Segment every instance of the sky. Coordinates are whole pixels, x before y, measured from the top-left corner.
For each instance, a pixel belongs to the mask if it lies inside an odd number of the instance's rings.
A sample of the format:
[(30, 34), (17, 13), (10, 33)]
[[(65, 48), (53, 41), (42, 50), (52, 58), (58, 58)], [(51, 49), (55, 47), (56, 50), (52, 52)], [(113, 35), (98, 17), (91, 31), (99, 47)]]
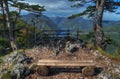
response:
[[(73, 14), (79, 13), (83, 11), (85, 8), (86, 7), (78, 8), (73, 8), (70, 6), (74, 4), (74, 2), (70, 2), (67, 0), (26, 0), (24, 1), (30, 4), (37, 4), (45, 6), (46, 11), (42, 13), (44, 14), (42, 15), (46, 15), (50, 17), (67, 17)], [(105, 12), (104, 14), (104, 18), (102, 19), (107, 20), (120, 20), (120, 13), (119, 15), (114, 13)], [(24, 11), (23, 13), (26, 14), (24, 13), (28, 13)], [(120, 12), (120, 7), (119, 10)]]

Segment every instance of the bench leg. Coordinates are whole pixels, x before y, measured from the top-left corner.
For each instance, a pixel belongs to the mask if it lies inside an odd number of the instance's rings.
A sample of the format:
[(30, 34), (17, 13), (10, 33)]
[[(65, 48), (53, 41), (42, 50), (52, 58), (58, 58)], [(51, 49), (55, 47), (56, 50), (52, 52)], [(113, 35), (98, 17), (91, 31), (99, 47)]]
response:
[(84, 67), (82, 70), (82, 75), (85, 77), (89, 77), (94, 75), (94, 67)]
[(46, 66), (39, 66), (37, 70), (37, 73), (42, 76), (46, 76), (49, 75), (49, 68)]

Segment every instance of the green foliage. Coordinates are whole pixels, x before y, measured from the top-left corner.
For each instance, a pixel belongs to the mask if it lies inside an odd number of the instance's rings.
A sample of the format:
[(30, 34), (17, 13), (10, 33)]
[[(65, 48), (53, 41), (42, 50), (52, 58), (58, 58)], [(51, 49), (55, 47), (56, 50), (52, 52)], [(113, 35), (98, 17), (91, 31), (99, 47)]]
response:
[(110, 27), (104, 28), (105, 34), (107, 36), (111, 39), (112, 39), (112, 40), (110, 45), (107, 45), (106, 51), (110, 54), (117, 56), (115, 55), (120, 55), (119, 50), (120, 44), (120, 40), (119, 42), (120, 37), (119, 32), (120, 34), (120, 27), (118, 26), (114, 26)]
[(113, 38), (112, 40), (109, 36), (105, 36), (105, 37), (104, 41), (108, 44), (113, 44), (114, 43)]
[(114, 60), (119, 61), (120, 59), (120, 55), (115, 55), (114, 53), (110, 54), (110, 53), (100, 48), (97, 48), (99, 52), (103, 55), (108, 57)]
[[(113, 33), (114, 34), (110, 33), (110, 35), (105, 33), (106, 34), (105, 40), (107, 42), (107, 45), (105, 50), (103, 50), (99, 48), (98, 49), (102, 54), (105, 55), (111, 58), (113, 58), (113, 59), (120, 59), (120, 42), (119, 39), (120, 39), (119, 34), (118, 35), (116, 35)], [(89, 33), (89, 34), (83, 35), (81, 36), (81, 39), (83, 39), (86, 44), (88, 45), (89, 47), (95, 48), (95, 47), (93, 47), (95, 44), (94, 43), (95, 43), (94, 33), (92, 32)], [(112, 30), (112, 29), (109, 29)], [(116, 32), (117, 32), (117, 29)], [(117, 27), (116, 27), (117, 28)], [(119, 29), (119, 28), (118, 29)], [(119, 31), (119, 30), (118, 30)], [(119, 37), (119, 38), (118, 38)]]
[[(33, 39), (34, 41), (34, 27), (26, 23), (20, 19), (18, 19), (16, 23), (15, 30), (15, 35), (16, 41), (18, 45), (19, 48), (29, 48), (33, 46), (34, 42)], [(0, 38), (0, 50), (2, 50), (2, 49), (10, 47), (10, 46), (9, 42), (5, 39), (1, 37)], [(39, 41), (44, 40), (44, 41), (48, 40), (47, 34), (46, 36), (44, 33), (40, 32), (40, 31), (37, 27), (36, 30), (37, 36), (40, 36), (41, 40), (36, 40)], [(10, 13), (12, 18), (13, 17), (14, 17), (16, 13), (17, 12), (12, 12)], [(1, 29), (3, 27), (0, 27), (0, 28)], [(1, 36), (1, 32), (0, 34)], [(0, 24), (1, 25), (1, 22)]]
[(120, 56), (120, 47), (118, 47), (117, 51)]
[(81, 38), (82, 40), (83, 38), (84, 42), (92, 44), (94, 44), (95, 38), (94, 37), (94, 33), (92, 32), (89, 33), (85, 35), (82, 35)]
[(4, 64), (4, 62), (0, 56), (0, 66), (3, 62)]
[(32, 26), (28, 26), (25, 22), (19, 20), (17, 24), (16, 25), (17, 27), (15, 28), (21, 28), (17, 31), (16, 32), (16, 38), (17, 36), (16, 40), (18, 44), (19, 47), (22, 48), (27, 47), (31, 47), (31, 43), (30, 45), (31, 41), (30, 39), (34, 39), (31, 37), (33, 36), (32, 33), (33, 27)]
[(25, 9), (30, 5), (28, 3), (16, 2), (12, 2), (14, 3), (10, 5), (13, 7), (16, 7), (21, 9)]
[[(34, 27), (27, 24), (23, 21), (22, 20), (18, 20), (17, 24), (16, 25), (16, 30), (17, 28), (20, 30), (16, 31), (16, 38), (17, 36), (16, 40), (18, 44), (19, 47), (22, 48), (29, 48), (35, 45), (35, 39), (34, 41), (35, 35), (36, 37), (36, 41), (38, 42), (42, 41), (40, 42), (44, 41), (48, 41), (48, 36), (46, 35), (42, 32), (39, 32), (41, 31), (37, 28), (34, 28)], [(35, 34), (36, 32), (36, 35)]]
[(87, 15), (89, 16), (87, 17), (92, 17), (94, 14), (95, 10), (95, 6), (89, 6), (86, 8), (87, 9), (82, 12), (77, 14), (73, 14), (73, 15), (68, 17), (68, 19), (70, 19), (82, 16)]
[(5, 39), (1, 37), (0, 38), (0, 51), (3, 49), (8, 47), (9, 45), (8, 41)]
[[(26, 29), (26, 23), (22, 21), (19, 19), (18, 19), (20, 15), (21, 11), (22, 10), (26, 10), (30, 12), (41, 14), (42, 11), (45, 11), (44, 6), (36, 5), (31, 5), (27, 3), (23, 2), (19, 2), (19, 0), (4, 0), (6, 1), (1, 1), (1, 5), (5, 5), (4, 4), (6, 5), (6, 9), (2, 9), (2, 12), (6, 12), (4, 14), (6, 19), (7, 18), (9, 19), (10, 17), (10, 21), (9, 24), (10, 22), (10, 27), (8, 27), (2, 26), (5, 27), (5, 30), (10, 30), (6, 32), (8, 32), (8, 38), (9, 36), (11, 41), (12, 39), (12, 42), (14, 38), (16, 40), (14, 41), (20, 42), (22, 42), (18, 44), (22, 45), (24, 44), (20, 44), (24, 41), (24, 43), (28, 41), (26, 40), (29, 39), (30, 35), (31, 37), (30, 32), (28, 35), (28, 30), (27, 30)], [(11, 12), (10, 13), (9, 8), (12, 7), (18, 8), (18, 12), (16, 11)], [(7, 20), (6, 22), (5, 19), (2, 19), (2, 17), (3, 15), (0, 15), (1, 16), (0, 19), (1, 20), (4, 20), (4, 23), (5, 21), (4, 25), (7, 25)], [(21, 32), (20, 31), (18, 31), (22, 29), (23, 30), (24, 29), (23, 35), (19, 33)], [(6, 17), (8, 16), (5, 15), (9, 14), (8, 15), (10, 14), (10, 16)], [(16, 36), (14, 37), (18, 36), (16, 39), (13, 37)], [(30, 28), (29, 32), (31, 30)], [(0, 25), (2, 24), (1, 22)], [(1, 26), (0, 28), (2, 28)], [(27, 28), (28, 29), (28, 26)]]
[(30, 5), (30, 9), (28, 10), (33, 11), (45, 11), (44, 6), (34, 5)]
[[(88, 7), (82, 12), (77, 14), (71, 15), (73, 16), (68, 17), (69, 19), (74, 18), (85, 15), (88, 15), (88, 17), (93, 17), (97, 9), (96, 10), (97, 3), (96, 2), (98, 1), (94, 0), (96, 1), (90, 0), (68, 0), (72, 2), (73, 2), (77, 1), (76, 2), (72, 7), (76, 7), (79, 8), (84, 7)], [(116, 10), (120, 5), (120, 0), (104, 0), (105, 2), (104, 7), (104, 11), (115, 12)], [(100, 1), (99, 0), (99, 2), (100, 2)], [(86, 6), (86, 4), (87, 4), (87, 5)]]
[(42, 11), (46, 11), (45, 10), (44, 6), (36, 5), (30, 5), (29, 3), (17, 2), (12, 2), (14, 3), (10, 5), (13, 7), (19, 8), (20, 12), (22, 10), (26, 10), (32, 12), (41, 13)]
[(36, 41), (36, 45), (41, 45), (39, 44), (43, 45), (47, 43), (45, 42), (49, 42), (49, 38), (48, 35), (43, 33), (44, 32), (38, 31), (36, 35), (37, 36)]
[(1, 78), (2, 79), (11, 79), (12, 77), (11, 73), (9, 72), (5, 73), (4, 73)]

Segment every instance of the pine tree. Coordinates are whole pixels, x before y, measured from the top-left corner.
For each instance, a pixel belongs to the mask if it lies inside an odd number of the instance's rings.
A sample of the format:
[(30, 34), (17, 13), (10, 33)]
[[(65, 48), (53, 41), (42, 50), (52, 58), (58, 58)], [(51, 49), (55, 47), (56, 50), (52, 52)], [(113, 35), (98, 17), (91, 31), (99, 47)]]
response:
[(3, 20), (1, 21), (3, 21), (2, 30), (2, 34), (3, 38), (7, 38), (8, 37), (5, 31), (6, 29), (6, 23), (5, 14), (3, 2), (4, 1), (0, 0), (0, 4), (1, 10), (3, 16)]
[(80, 7), (87, 6), (87, 8), (82, 12), (78, 14), (75, 14), (69, 17), (70, 18), (74, 18), (79, 16), (88, 15), (88, 17), (92, 17), (94, 22), (93, 26), (94, 24), (94, 36), (96, 40), (96, 45), (102, 48), (105, 48), (107, 43), (106, 44), (104, 33), (102, 28), (102, 24), (103, 14), (105, 11), (114, 12), (116, 12), (117, 9), (120, 5), (120, 0), (68, 0), (74, 2), (76, 1), (78, 3), (72, 6), (73, 7)]
[[(18, 46), (17, 48), (17, 44), (14, 35), (15, 37), (14, 33), (15, 29), (15, 25), (19, 16), (20, 16), (21, 10), (25, 10), (35, 13), (42, 13), (40, 12), (45, 11), (44, 6), (34, 5), (30, 5), (27, 3), (18, 2), (18, 0), (0, 0), (0, 2), (1, 6), (0, 6), (2, 10), (0, 11), (2, 11), (3, 19), (3, 34), (6, 35), (8, 34), (5, 34), (5, 29), (6, 31), (5, 27), (7, 27), (9, 32), (9, 37), (8, 35), (10, 43), (13, 50), (17, 50)], [(12, 6), (13, 7), (17, 7), (19, 9), (18, 14), (16, 11), (16, 17), (15, 15), (14, 21), (11, 21), (10, 19), (11, 17), (9, 8)]]

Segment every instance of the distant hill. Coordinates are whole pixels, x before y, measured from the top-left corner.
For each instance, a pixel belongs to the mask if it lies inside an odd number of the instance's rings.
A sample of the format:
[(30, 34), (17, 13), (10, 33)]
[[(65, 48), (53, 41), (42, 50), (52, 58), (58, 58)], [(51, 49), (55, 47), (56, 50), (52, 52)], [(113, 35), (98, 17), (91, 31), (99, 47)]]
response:
[(63, 17), (50, 17), (51, 20), (58, 25), (64, 20), (67, 18)]
[(86, 31), (87, 29), (87, 31), (92, 29), (93, 25), (93, 24), (92, 20), (88, 20), (84, 19), (81, 17), (76, 18), (72, 19), (70, 19), (63, 17), (50, 17), (50, 18), (53, 22), (57, 23), (58, 28), (63, 29), (70, 29), (75, 30), (80, 29), (78, 30)]
[(111, 38), (118, 44), (120, 45), (120, 26), (110, 26), (112, 27), (108, 27), (104, 28), (105, 34)]
[[(45, 29), (57, 29), (57, 25), (48, 17), (43, 15), (40, 17), (39, 16), (39, 20), (37, 24), (37, 27), (42, 30)], [(29, 24), (32, 25), (34, 24), (30, 21), (34, 18), (35, 18), (35, 15), (31, 14), (26, 14), (28, 15), (22, 15), (21, 18), (23, 20)]]
[(82, 17), (78, 17), (78, 18), (71, 19), (67, 19), (67, 18), (62, 21), (61, 20), (61, 24), (60, 22), (58, 26), (60, 28), (61, 27), (65, 29), (70, 29), (77, 30), (77, 29), (85, 31), (91, 30), (93, 26), (93, 22), (90, 20), (83, 19)]
[(106, 27), (104, 29), (104, 31), (111, 32), (119, 32), (120, 34), (120, 25), (116, 26), (114, 26)]
[[(74, 18), (72, 19), (68, 19), (64, 17), (50, 17), (51, 20), (55, 23), (56, 23), (58, 28), (63, 29), (69, 29), (67, 28), (75, 30), (78, 29), (84, 31), (89, 31), (93, 29), (93, 21), (92, 20), (88, 20), (81, 17)], [(103, 23), (103, 27), (107, 27), (116, 26), (120, 26), (120, 21), (114, 21), (104, 20)]]
[(112, 40), (113, 41), (111, 45), (108, 45), (106, 50), (110, 53), (117, 53), (118, 49), (119, 51), (120, 45), (120, 25), (118, 26), (113, 26), (104, 28), (104, 31), (106, 36), (111, 38)]
[[(48, 17), (44, 15), (43, 14), (40, 18), (39, 16), (39, 23), (37, 25), (38, 28), (41, 29), (68, 29), (77, 30), (78, 29), (84, 31), (89, 31), (93, 29), (93, 21), (92, 20), (88, 20), (81, 17), (78, 17), (73, 19), (69, 19), (65, 17)], [(120, 21), (110, 21), (104, 20), (103, 23), (103, 28), (114, 26), (120, 26)], [(32, 18), (36, 17), (32, 14), (27, 14), (29, 15), (22, 15), (21, 17), (26, 23), (27, 21), (27, 23), (32, 25), (32, 21), (31, 23)]]
[(112, 21), (104, 20), (103, 23), (103, 27), (107, 27), (116, 26), (120, 26), (120, 21)]

